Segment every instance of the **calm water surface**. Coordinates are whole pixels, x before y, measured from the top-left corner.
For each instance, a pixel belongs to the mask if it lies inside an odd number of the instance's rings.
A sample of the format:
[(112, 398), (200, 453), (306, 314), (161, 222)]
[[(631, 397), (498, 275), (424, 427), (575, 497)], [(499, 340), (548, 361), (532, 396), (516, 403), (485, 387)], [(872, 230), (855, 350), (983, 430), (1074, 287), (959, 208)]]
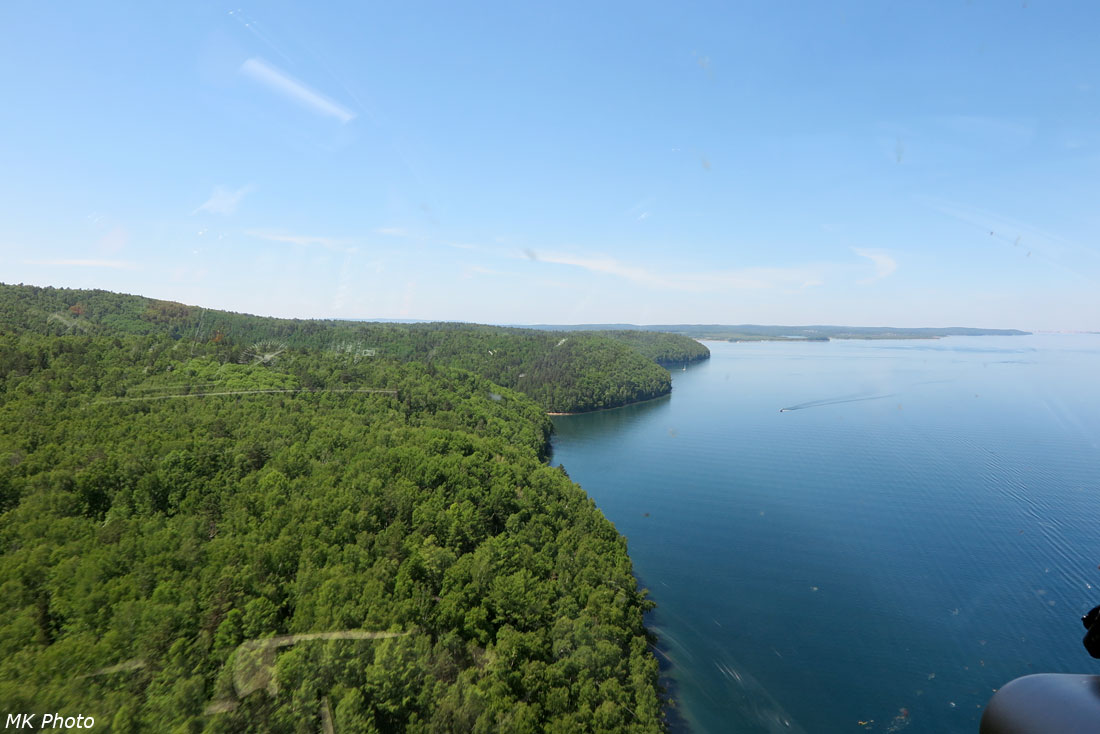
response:
[(1081, 647), (1081, 614), (1100, 600), (1100, 335), (954, 338), (932, 341), (837, 341), (826, 343), (710, 343), (711, 360), (675, 372), (671, 397), (610, 412), (555, 418), (554, 464), (562, 463), (628, 539), (636, 573), (659, 606), (651, 621), (666, 660), (683, 727), (695, 732), (974, 732), (992, 690), (1016, 676), (1037, 672), (1100, 672)]

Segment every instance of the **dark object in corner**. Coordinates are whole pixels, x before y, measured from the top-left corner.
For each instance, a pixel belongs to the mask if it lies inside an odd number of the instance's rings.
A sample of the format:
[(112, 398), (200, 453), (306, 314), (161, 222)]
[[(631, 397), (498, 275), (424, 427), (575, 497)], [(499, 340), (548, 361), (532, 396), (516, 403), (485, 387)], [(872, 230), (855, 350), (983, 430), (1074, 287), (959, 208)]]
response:
[[(981, 719), (980, 734), (1100, 734), (1100, 676), (1076, 674), (1036, 674), (1015, 679), (997, 691), (990, 701)], [(1086, 631), (1082, 644), (1093, 658), (1100, 658), (1100, 606), (1094, 608), (1081, 618)]]
[(1100, 605), (1092, 609), (1082, 617), (1082, 623), (1086, 629), (1086, 633), (1083, 639), (1083, 644), (1092, 658), (1100, 658), (1100, 625), (1095, 624), (1100, 613)]

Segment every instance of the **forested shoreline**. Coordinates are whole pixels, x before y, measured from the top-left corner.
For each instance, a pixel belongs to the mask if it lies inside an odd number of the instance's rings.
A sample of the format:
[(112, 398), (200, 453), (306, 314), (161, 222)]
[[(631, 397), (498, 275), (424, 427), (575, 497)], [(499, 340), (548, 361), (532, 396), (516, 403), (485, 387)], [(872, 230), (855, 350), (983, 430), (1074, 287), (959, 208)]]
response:
[[(373, 336), (375, 346), (343, 343), (308, 321), (265, 335), (260, 317), (239, 317), (245, 339), (232, 336), (238, 316), (216, 311), (209, 333), (172, 305), (113, 294), (1, 286), (0, 301), (0, 696), (10, 710), (83, 712), (108, 731), (538, 732), (659, 732), (665, 729), (657, 666), (642, 615), (652, 606), (634, 578), (625, 540), (565, 472), (545, 464), (551, 429), (548, 405), (590, 405), (643, 392), (646, 381), (614, 394), (597, 377), (572, 376), (569, 392), (551, 390), (553, 370), (596, 369), (606, 361), (643, 377), (661, 368), (623, 343), (601, 336), (575, 340), (573, 351), (553, 352), (570, 342), (520, 338), (516, 347), (492, 327), (418, 326), (382, 340), (391, 325), (331, 325), (342, 337)], [(475, 372), (493, 368), (480, 349), (532, 360), (548, 381), (503, 385)]]

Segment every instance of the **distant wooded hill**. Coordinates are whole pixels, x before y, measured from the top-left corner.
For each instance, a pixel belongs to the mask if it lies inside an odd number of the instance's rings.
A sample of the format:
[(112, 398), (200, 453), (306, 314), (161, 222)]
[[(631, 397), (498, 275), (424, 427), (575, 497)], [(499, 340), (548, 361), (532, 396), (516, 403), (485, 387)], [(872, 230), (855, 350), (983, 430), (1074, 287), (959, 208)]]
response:
[(670, 373), (659, 365), (708, 359), (709, 350), (688, 336), (636, 330), (560, 332), (449, 322), (423, 323), (391, 323), (271, 318), (205, 308), (149, 298), (103, 291), (0, 284), (0, 321), (8, 331), (50, 334), (166, 335), (175, 340), (226, 345), (228, 360), (248, 359), (252, 350), (289, 349), (338, 353), (357, 358), (446, 365), (469, 370), (497, 384), (524, 392), (551, 412), (582, 412), (623, 405), (664, 395), (671, 391)]

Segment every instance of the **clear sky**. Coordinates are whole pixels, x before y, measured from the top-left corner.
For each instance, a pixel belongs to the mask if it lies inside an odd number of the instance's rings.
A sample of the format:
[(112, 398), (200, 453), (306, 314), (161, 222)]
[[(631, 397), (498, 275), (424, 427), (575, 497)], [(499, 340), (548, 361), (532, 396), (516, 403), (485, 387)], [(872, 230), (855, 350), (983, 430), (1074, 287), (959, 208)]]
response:
[(5, 1), (0, 11), (0, 282), (96, 287), (270, 316), (449, 319), (499, 323), (752, 323), (999, 327), (1100, 330), (1100, 43), (1100, 4), (1046, 1), (655, 3), (300, 3), (47, 3)]

